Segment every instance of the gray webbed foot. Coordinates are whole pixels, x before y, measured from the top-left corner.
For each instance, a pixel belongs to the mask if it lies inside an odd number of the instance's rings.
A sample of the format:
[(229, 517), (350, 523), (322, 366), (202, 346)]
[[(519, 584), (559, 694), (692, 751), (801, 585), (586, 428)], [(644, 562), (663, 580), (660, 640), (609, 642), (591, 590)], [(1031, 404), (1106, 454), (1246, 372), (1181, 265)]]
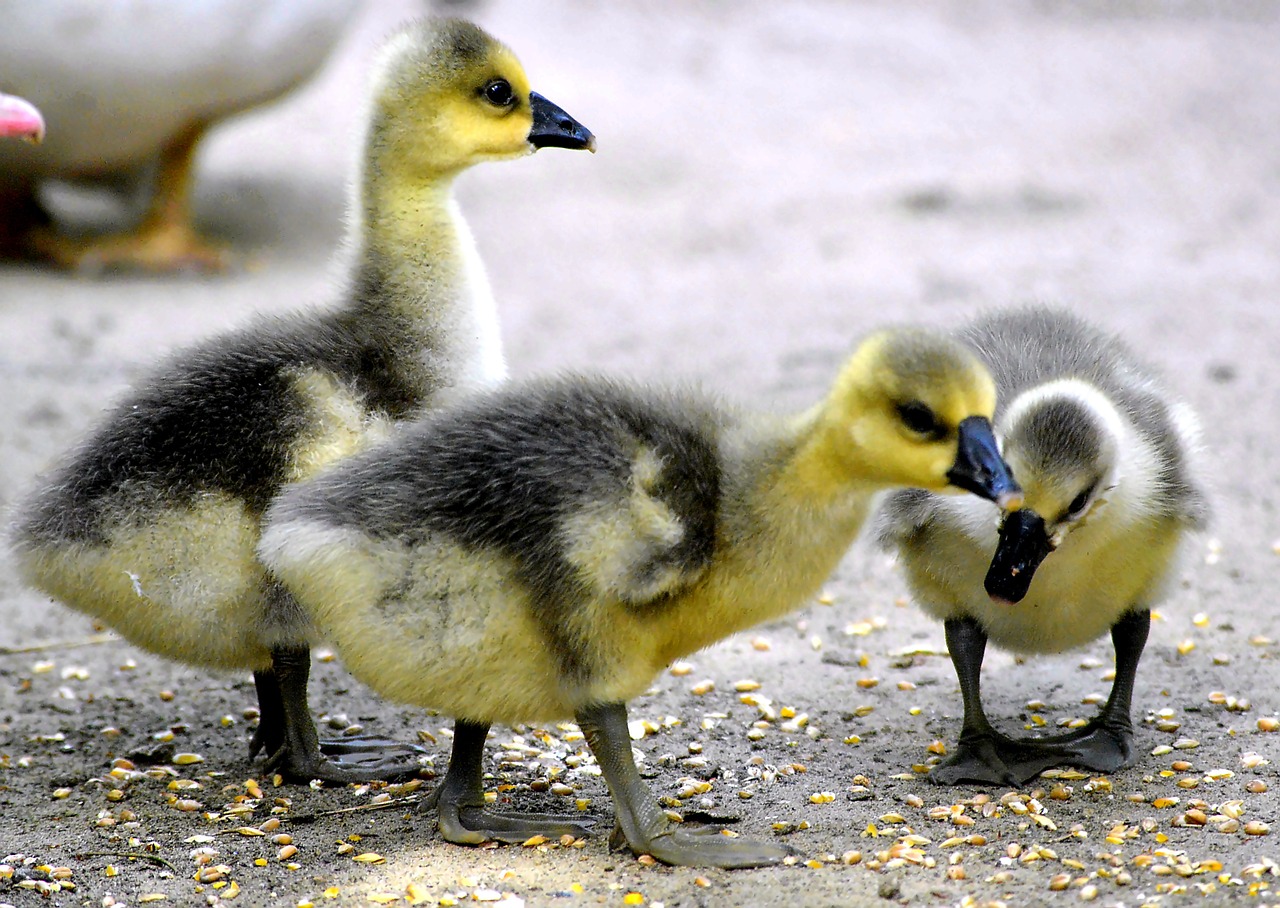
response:
[(737, 836), (725, 835), (718, 827), (675, 823), (660, 809), (640, 777), (633, 758), (625, 705), (615, 701), (578, 709), (577, 720), (599, 765), (614, 800), (617, 825), (611, 837), (611, 846), (628, 848), (637, 855), (647, 854), (667, 864), (732, 869), (775, 865), (794, 852), (787, 847)]
[(320, 740), (319, 745), (320, 753), (330, 757), (354, 756), (363, 760), (363, 755), (375, 754), (390, 760), (410, 760), (416, 762), (418, 757), (428, 753), (425, 749), (417, 745), (372, 735), (360, 735), (336, 739)]
[(303, 751), (286, 745), (269, 756), (264, 768), (269, 772), (278, 772), (289, 782), (307, 782), (316, 779), (335, 784), (347, 784), (378, 780), (390, 782), (405, 782), (415, 777), (420, 769), (416, 753), (409, 752), (410, 745), (398, 745), (406, 750), (388, 752), (376, 749), (366, 749), (327, 756), (319, 750)]
[(929, 777), (935, 784), (950, 785), (970, 783), (1018, 787), (1034, 778), (1047, 769), (1060, 765), (1075, 762), (1069, 747), (1030, 741), (1020, 741), (996, 734), (963, 737), (952, 756), (932, 770)]
[(633, 834), (630, 838), (616, 825), (609, 843), (615, 849), (629, 848), (635, 854), (648, 854), (667, 865), (732, 869), (744, 869), (777, 865), (796, 852), (787, 846), (739, 836), (727, 835), (719, 827), (711, 826), (673, 823), (663, 815), (663, 823), (647, 823), (639, 835)]
[(1097, 772), (1111, 773), (1131, 765), (1136, 757), (1133, 747), (1133, 735), (1131, 729), (1107, 723), (1092, 723), (1080, 730), (1081, 734), (1063, 745), (1069, 762)]
[(485, 804), (482, 783), (482, 757), (489, 724), (458, 720), (455, 724), (453, 749), (448, 770), (444, 778), (422, 802), (423, 810), (437, 810), (439, 831), (445, 840), (455, 844), (476, 845), (491, 841), (519, 844), (539, 834), (552, 840), (568, 835), (578, 838), (590, 835), (595, 819), (574, 815), (509, 812), (489, 809)]
[(565, 815), (498, 811), (475, 805), (468, 805), (441, 799), (437, 804), (439, 830), (444, 840), (457, 844), (475, 845), (490, 841), (519, 844), (539, 835), (555, 841), (565, 835), (581, 838), (591, 834), (595, 819), (573, 815)]
[(259, 724), (250, 742), (250, 759), (262, 751), (267, 754), (265, 771), (280, 773), (287, 781), (304, 783), (316, 779), (335, 784), (359, 783), (374, 780), (401, 782), (415, 778), (419, 768), (418, 757), (424, 752), (417, 746), (380, 738), (359, 736), (320, 743), (308, 706), (306, 697), (310, 660), (309, 650), (304, 647), (279, 647), (272, 651), (272, 668), (254, 672), (260, 708)]

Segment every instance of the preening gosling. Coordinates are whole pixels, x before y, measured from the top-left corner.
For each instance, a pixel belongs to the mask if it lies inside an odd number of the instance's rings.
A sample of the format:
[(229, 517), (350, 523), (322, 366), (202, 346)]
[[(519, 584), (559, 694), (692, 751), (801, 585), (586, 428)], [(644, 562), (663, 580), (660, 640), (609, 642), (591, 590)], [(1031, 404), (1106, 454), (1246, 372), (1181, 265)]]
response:
[(671, 864), (746, 867), (775, 863), (788, 853), (781, 847), (671, 823), (646, 789), (632, 760), (625, 706), (672, 660), (800, 606), (823, 582), (856, 537), (875, 491), (894, 486), (962, 487), (1012, 506), (1019, 493), (996, 449), (989, 421), (995, 402), (993, 382), (972, 354), (950, 339), (918, 329), (875, 334), (860, 345), (823, 403), (789, 419), (747, 415), (713, 400), (577, 376), (504, 390), (426, 415), (387, 442), (285, 491), (270, 508), (259, 553), (356, 676), (390, 699), (442, 710), (457, 719), (450, 767), (434, 796), (443, 838), (459, 844), (586, 832), (578, 818), (499, 813), (486, 809), (481, 786), (483, 744), (491, 725), (577, 718), (616, 804), (617, 835), (633, 850)]
[[(1067, 763), (1109, 773), (1134, 761), (1130, 712), (1136, 670), (1149, 631), (1150, 613), (1176, 575), (1179, 550), (1190, 531), (1203, 527), (1209, 510), (1197, 456), (1199, 435), (1195, 418), (1119, 340), (1064, 312), (1036, 307), (980, 318), (959, 332), (994, 374), (1000, 402), (995, 419), (1005, 458), (1025, 491), (1025, 506), (998, 521), (991, 510), (914, 489), (890, 496), (878, 521), (880, 540), (899, 555), (915, 599), (926, 612), (942, 621), (963, 697), (964, 715), (959, 747), (930, 776), (938, 783), (1022, 784), (1049, 767)], [(1016, 653), (1057, 653), (1086, 643), (1109, 630), (1116, 652), (1116, 672), (1110, 697), (1094, 720), (1074, 732), (1051, 738), (1013, 739), (994, 730), (982, 709), (979, 680), (987, 640)]]
[(262, 515), (284, 483), (306, 477), (385, 434), (391, 422), (462, 392), (497, 384), (505, 375), (496, 312), (482, 266), (451, 192), (455, 175), (478, 161), (521, 157), (542, 146), (591, 148), (592, 133), (530, 89), (513, 52), (468, 22), (435, 19), (410, 25), (390, 40), (375, 71), (372, 108), (350, 233), (352, 264), (343, 299), (331, 310), (259, 323), (180, 353), (124, 400), (21, 507), (13, 542), (23, 578), (60, 601), (109, 624), (138, 646), (193, 666), (253, 670), (262, 715), (250, 752), (267, 751), (269, 768), (296, 780), (348, 781), (399, 774), (414, 769), (404, 750), (381, 756), (379, 741), (362, 748), (345, 740), (322, 756), (306, 698), (312, 628), (288, 594), (269, 578), (255, 555)]

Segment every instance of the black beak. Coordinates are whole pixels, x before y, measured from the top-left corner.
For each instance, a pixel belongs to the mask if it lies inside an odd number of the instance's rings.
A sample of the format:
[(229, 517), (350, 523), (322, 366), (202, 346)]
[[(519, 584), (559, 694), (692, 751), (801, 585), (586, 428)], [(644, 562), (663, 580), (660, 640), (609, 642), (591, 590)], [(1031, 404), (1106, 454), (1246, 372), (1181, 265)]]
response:
[(533, 118), (533, 124), (527, 140), (536, 148), (555, 147), (574, 149), (583, 149), (594, 152), (596, 147), (595, 138), (591, 131), (581, 124), (559, 107), (536, 92), (530, 92), (530, 101)]
[(990, 422), (985, 417), (971, 416), (961, 421), (958, 428), (958, 449), (956, 461), (947, 474), (948, 481), (955, 486), (997, 503), (1003, 509), (1015, 508), (1021, 504), (1022, 492), (1011, 471), (1000, 455)]
[(1036, 570), (1042, 562), (1053, 550), (1043, 518), (1030, 509), (1022, 509), (1006, 515), (1000, 528), (998, 544), (984, 582), (985, 589), (992, 599), (1016, 604), (1025, 597)]

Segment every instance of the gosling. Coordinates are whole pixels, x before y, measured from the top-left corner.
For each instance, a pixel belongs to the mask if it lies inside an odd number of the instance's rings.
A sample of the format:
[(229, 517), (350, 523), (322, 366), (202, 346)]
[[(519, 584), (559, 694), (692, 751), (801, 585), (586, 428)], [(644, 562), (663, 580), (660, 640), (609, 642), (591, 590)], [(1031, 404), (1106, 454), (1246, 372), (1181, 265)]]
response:
[(344, 298), (331, 310), (262, 322), (181, 352), (122, 402), (21, 507), (14, 537), (16, 559), (25, 580), (61, 602), (109, 624), (142, 648), (197, 667), (253, 670), (262, 717), (250, 745), (251, 758), (265, 749), (268, 769), (293, 780), (352, 781), (401, 777), (416, 771), (415, 749), (375, 740), (321, 746), (307, 704), (312, 629), (288, 593), (268, 577), (255, 554), (263, 513), (285, 482), (304, 478), (384, 435), (392, 422), (464, 391), (494, 385), (505, 377), (496, 311), (482, 265), (453, 197), (453, 178), (476, 162), (522, 157), (541, 147), (593, 148), (592, 133), (529, 88), (527, 77), (512, 52), (475, 26), (455, 19), (412, 23), (390, 39), (378, 62), (350, 232), (352, 260)]
[[(947, 644), (960, 684), (965, 711), (958, 748), (930, 774), (936, 783), (1022, 784), (1050, 767), (1068, 764), (1108, 773), (1130, 765), (1135, 759), (1130, 714), (1135, 675), (1149, 630), (1150, 614), (1176, 575), (1179, 551), (1192, 531), (1204, 527), (1209, 509), (1198, 457), (1199, 432), (1195, 418), (1119, 340), (1062, 311), (1033, 307), (980, 318), (959, 332), (994, 374), (1000, 401), (996, 423), (1005, 458), (1025, 491), (1025, 506), (1002, 520), (962, 500), (910, 489), (892, 494), (879, 517), (879, 539), (899, 554), (914, 599), (930, 615), (944, 622)], [(1109, 630), (1115, 650), (1116, 674), (1109, 698), (1097, 716), (1077, 731), (1050, 738), (1016, 739), (997, 732), (987, 720), (980, 697), (980, 671), (987, 641), (1019, 654), (1061, 652), (1087, 643)]]
[(577, 718), (617, 806), (615, 841), (669, 864), (733, 868), (773, 864), (789, 853), (782, 847), (670, 822), (642, 782), (632, 759), (626, 707), (670, 661), (797, 607), (816, 591), (854, 540), (876, 492), (889, 486), (961, 487), (1013, 507), (1019, 492), (997, 451), (989, 420), (995, 405), (993, 381), (971, 352), (940, 334), (906, 329), (872, 335), (858, 347), (823, 403), (786, 420), (746, 414), (714, 400), (580, 377), (540, 382), (492, 394), (428, 415), (387, 442), (281, 494), (268, 513), (259, 556), (355, 674), (389, 699), (442, 710), (457, 719), (450, 768), (433, 795), (442, 837), (461, 844), (586, 833), (577, 818), (503, 813), (486, 809), (481, 784), (483, 747), (490, 725)]

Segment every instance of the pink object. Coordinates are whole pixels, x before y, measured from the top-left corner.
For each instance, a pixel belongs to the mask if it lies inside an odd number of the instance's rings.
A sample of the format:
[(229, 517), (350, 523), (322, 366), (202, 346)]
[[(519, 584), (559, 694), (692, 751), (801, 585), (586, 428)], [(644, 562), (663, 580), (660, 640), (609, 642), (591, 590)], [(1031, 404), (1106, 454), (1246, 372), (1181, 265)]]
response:
[(43, 139), (45, 132), (44, 120), (36, 107), (21, 98), (10, 95), (0, 94), (0, 138), (9, 137), (20, 137), (37, 144)]

